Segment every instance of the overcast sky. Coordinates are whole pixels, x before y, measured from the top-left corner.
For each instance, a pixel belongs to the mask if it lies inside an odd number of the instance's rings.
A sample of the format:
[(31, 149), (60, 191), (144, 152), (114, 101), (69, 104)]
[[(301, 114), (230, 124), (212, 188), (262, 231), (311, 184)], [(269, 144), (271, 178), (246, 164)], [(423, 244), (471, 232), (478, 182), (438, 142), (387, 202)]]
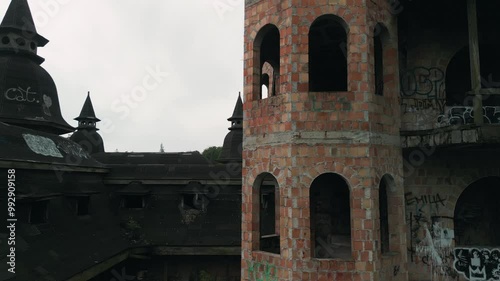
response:
[[(42, 65), (52, 76), (57, 86), (63, 116), (69, 124), (76, 126), (74, 119), (80, 111), (89, 90), (96, 114), (103, 121), (98, 124), (107, 151), (158, 151), (162, 142), (167, 152), (202, 150), (210, 146), (221, 146), (230, 124), (226, 119), (232, 114), (238, 93), (243, 88), (243, 20), (244, 0), (193, 0), (185, 1), (163, 0), (28, 0), (39, 33), (51, 41), (37, 53), (46, 59)], [(0, 4), (2, 18), (10, 1), (2, 0)]]

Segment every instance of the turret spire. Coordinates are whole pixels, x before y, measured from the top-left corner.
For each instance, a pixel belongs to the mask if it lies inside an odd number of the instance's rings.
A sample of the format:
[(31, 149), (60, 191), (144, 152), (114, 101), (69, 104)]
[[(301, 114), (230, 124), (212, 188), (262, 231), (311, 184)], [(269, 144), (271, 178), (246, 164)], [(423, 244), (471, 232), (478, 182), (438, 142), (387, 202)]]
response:
[(74, 119), (80, 122), (78, 128), (82, 128), (95, 127), (96, 123), (100, 121), (101, 120), (96, 117), (95, 113), (90, 96), (90, 92), (88, 92), (88, 94), (79, 116)]
[(4, 17), (0, 25), (0, 51), (8, 51), (18, 53), (22, 53), (30, 55), (38, 63), (42, 63), (44, 59), (36, 55), (37, 53), (37, 48), (45, 46), (48, 42), (48, 40), (42, 36), (38, 34), (34, 22), (27, 0), (12, 0)]
[(101, 120), (96, 117), (95, 113), (90, 96), (90, 92), (88, 92), (87, 97), (82, 108), (81, 112), (79, 116), (74, 119), (79, 122), (78, 124), (77, 131), (69, 138), (79, 144), (90, 154), (104, 152), (104, 146), (102, 138), (97, 131), (96, 123)]
[(230, 132), (225, 137), (219, 161), (224, 163), (233, 162), (242, 162), (242, 151), (243, 129), (243, 104), (240, 93), (237, 100), (232, 116), (227, 120), (231, 122)]
[(232, 115), (227, 121), (231, 121), (231, 126), (228, 130), (238, 129), (242, 129), (243, 113), (243, 103), (241, 98), (241, 94), (240, 92)]

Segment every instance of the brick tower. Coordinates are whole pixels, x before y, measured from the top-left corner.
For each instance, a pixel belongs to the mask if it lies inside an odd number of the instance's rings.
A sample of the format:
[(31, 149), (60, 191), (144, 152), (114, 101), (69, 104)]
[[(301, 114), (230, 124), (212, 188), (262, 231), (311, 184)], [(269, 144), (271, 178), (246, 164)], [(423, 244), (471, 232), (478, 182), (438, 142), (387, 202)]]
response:
[(399, 130), (400, 124), (397, 36), (397, 6), (391, 6), (387, 0), (320, 0), (316, 1), (294, 0), (247, 0), (245, 10), (245, 59), (242, 231), (242, 280), (407, 280), (406, 232), (404, 211), (403, 164)]

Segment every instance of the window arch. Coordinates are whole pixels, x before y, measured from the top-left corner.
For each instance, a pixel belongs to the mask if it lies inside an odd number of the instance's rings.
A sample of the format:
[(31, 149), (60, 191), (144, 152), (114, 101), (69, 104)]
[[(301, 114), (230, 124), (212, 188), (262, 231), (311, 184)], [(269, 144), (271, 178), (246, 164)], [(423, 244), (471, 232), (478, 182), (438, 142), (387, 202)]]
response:
[(258, 68), (255, 73), (255, 79), (254, 84), (258, 90), (260, 99), (265, 98), (262, 93), (263, 86), (265, 85), (268, 90), (268, 96), (273, 96), (277, 94), (277, 86), (279, 78), (280, 44), (280, 34), (278, 28), (271, 24), (267, 24), (258, 33), (254, 42), (254, 66)]
[(269, 173), (260, 174), (256, 181), (254, 187), (258, 194), (258, 200), (259, 212), (258, 216), (260, 237), (259, 250), (279, 254), (280, 252), (280, 237), (279, 233), (280, 221), (279, 186), (275, 177)]
[[(471, 91), (471, 75), (470, 66), (469, 47), (464, 47), (455, 54), (450, 61), (447, 67), (446, 72), (445, 84), (446, 88), (446, 106), (472, 106), (472, 99), (468, 97), (467, 92)], [(498, 64), (500, 61), (500, 54), (498, 51), (500, 44), (482, 44), (479, 46), (480, 54), (480, 63), (481, 87), (485, 89), (500, 88), (500, 75), (500, 68)], [(499, 95), (483, 96), (483, 105), (488, 106), (498, 106), (500, 103)]]
[(384, 90), (384, 54), (386, 43), (388, 39), (388, 32), (386, 27), (379, 23), (375, 26), (373, 40), (374, 44), (374, 77), (375, 95), (383, 96)]
[(314, 92), (325, 91), (347, 91), (347, 75), (348, 71), (347, 62), (347, 26), (342, 19), (334, 15), (323, 15), (316, 19), (312, 24), (309, 31), (309, 90)]
[(379, 203), (379, 213), (380, 235), (380, 246), (382, 254), (390, 252), (390, 237), (389, 222), (390, 220), (388, 208), (389, 200), (388, 188), (393, 188), (394, 184), (394, 180), (391, 175), (386, 174), (382, 178), (379, 185), (379, 197), (378, 195)]
[(312, 182), (310, 190), (311, 226), (311, 240), (312, 256), (318, 258), (351, 258), (351, 224), (350, 191), (347, 182), (339, 174), (327, 173), (319, 176)]
[(500, 177), (486, 177), (475, 182), (468, 186), (461, 194), (456, 204), (454, 213), (455, 241), (457, 246), (500, 246), (500, 204), (498, 204), (498, 198), (500, 198)]

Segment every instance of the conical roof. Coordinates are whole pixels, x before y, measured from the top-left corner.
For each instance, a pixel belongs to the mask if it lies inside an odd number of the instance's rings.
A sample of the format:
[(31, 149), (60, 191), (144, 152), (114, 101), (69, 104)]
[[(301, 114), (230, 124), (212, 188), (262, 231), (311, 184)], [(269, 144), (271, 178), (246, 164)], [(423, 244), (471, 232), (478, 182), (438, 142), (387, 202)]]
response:
[(99, 121), (101, 120), (96, 117), (95, 113), (90, 96), (90, 92), (89, 92), (86, 99), (81, 111), (80, 115), (74, 119), (79, 121), (82, 120)]
[(27, 0), (12, 0), (2, 21), (0, 25), (0, 28), (7, 29), (11, 29), (15, 30), (22, 31), (24, 36), (28, 36), (36, 40), (39, 46), (44, 46), (48, 41), (47, 39), (37, 33), (37, 32), (30, 9)]
[(46, 44), (48, 40), (37, 34), (32, 15), (26, 0), (12, 0), (6, 13), (0, 25), (0, 37), (2, 41), (0, 45), (0, 94), (0, 122), (3, 122), (55, 134), (62, 134), (74, 131), (74, 129), (62, 118), (56, 85), (47, 71), (39, 65), (45, 60), (37, 55), (37, 48)]
[(241, 97), (241, 93), (238, 97), (232, 116), (228, 120), (232, 123), (230, 129), (229, 127), (230, 132), (225, 137), (222, 149), (221, 154), (218, 161), (223, 163), (234, 162), (242, 162), (242, 152), (243, 130), (242, 122), (243, 120), (243, 105)]
[(232, 116), (229, 118), (228, 119), (229, 121), (238, 120), (236, 119), (242, 120), (243, 118), (243, 105), (241, 97), (241, 93), (240, 93), (237, 100)]

